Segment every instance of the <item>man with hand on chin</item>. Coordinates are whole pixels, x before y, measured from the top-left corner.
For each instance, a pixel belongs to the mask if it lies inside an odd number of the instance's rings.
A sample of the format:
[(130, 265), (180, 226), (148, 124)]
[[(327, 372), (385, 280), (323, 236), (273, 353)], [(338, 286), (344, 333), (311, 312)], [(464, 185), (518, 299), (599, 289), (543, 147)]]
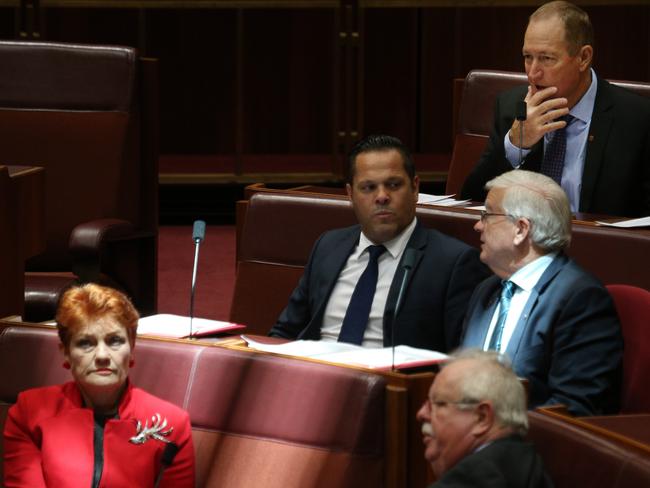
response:
[(478, 488), (544, 488), (553, 486), (533, 446), (522, 439), (528, 428), (525, 391), (521, 383), (509, 367), (503, 364), (499, 354), (477, 350), (466, 350), (456, 355), (443, 367), (431, 386), (428, 397), (416, 415), (422, 426), (423, 441), (425, 445), (425, 457), (431, 464), (438, 481), (431, 487)]
[[(524, 65), (529, 84), (504, 92), (497, 98), (493, 130), (484, 154), (463, 185), (462, 198), (485, 200), (484, 184), (489, 180), (515, 167), (540, 172), (554, 179), (567, 192), (572, 211), (625, 216), (650, 215), (650, 100), (611, 84), (596, 75), (591, 66), (594, 56), (594, 41), (593, 28), (586, 12), (569, 2), (555, 1), (543, 5), (531, 15), (524, 39), (523, 50)], [(527, 118), (524, 123), (515, 119), (516, 106), (522, 99), (527, 103)]]

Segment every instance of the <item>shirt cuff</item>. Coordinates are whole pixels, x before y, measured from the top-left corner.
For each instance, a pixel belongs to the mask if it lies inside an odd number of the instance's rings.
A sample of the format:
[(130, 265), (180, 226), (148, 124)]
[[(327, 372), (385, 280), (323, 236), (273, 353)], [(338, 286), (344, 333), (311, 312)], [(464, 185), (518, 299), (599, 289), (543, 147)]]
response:
[(508, 131), (504, 138), (504, 144), (505, 154), (508, 161), (509, 161), (513, 168), (519, 167), (525, 158), (530, 153), (530, 149), (523, 148), (521, 151), (521, 162), (520, 159), (520, 148), (512, 144), (509, 137), (510, 131)]

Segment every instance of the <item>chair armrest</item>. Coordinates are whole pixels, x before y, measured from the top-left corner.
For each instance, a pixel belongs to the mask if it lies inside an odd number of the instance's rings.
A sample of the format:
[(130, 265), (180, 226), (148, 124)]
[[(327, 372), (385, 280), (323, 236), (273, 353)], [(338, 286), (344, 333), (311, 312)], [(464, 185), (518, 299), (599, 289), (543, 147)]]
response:
[(69, 243), (69, 249), (74, 261), (98, 260), (103, 246), (112, 240), (127, 238), (135, 233), (135, 228), (133, 224), (125, 220), (117, 219), (102, 219), (87, 222), (77, 225), (71, 232)]
[(69, 249), (72, 259), (72, 270), (79, 278), (81, 282), (97, 281), (102, 271), (102, 261), (111, 261), (106, 253), (110, 254), (109, 247), (110, 243), (126, 243), (130, 241), (137, 241), (144, 238), (150, 239), (155, 235), (151, 232), (137, 230), (131, 222), (119, 219), (99, 219), (77, 225), (71, 232), (69, 243)]

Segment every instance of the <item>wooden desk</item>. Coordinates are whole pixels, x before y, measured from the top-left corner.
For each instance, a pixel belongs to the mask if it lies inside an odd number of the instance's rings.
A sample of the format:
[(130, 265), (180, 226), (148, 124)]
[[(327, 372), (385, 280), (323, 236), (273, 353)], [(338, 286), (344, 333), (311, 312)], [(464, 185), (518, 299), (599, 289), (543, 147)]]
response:
[(22, 315), (24, 299), (24, 264), (25, 260), (43, 251), (45, 247), (44, 224), (44, 186), (45, 180), (43, 168), (22, 166), (0, 166), (0, 237), (0, 274), (3, 278), (0, 282), (0, 317), (11, 315)]

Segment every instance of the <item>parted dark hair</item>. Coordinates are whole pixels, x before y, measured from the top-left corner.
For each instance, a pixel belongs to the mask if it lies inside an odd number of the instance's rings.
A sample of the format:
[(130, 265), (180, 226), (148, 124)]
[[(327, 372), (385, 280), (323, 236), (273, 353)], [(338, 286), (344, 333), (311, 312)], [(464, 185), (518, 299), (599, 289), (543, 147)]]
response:
[(68, 289), (62, 297), (57, 308), (56, 319), (59, 337), (65, 349), (68, 350), (71, 338), (73, 334), (91, 321), (106, 318), (112, 319), (122, 325), (126, 330), (130, 344), (134, 346), (139, 315), (132, 303), (123, 293), (111, 288), (91, 283)]
[(356, 159), (359, 154), (369, 152), (395, 150), (399, 152), (402, 157), (404, 168), (412, 183), (415, 176), (415, 168), (410, 151), (402, 142), (401, 140), (395, 137), (387, 135), (369, 135), (356, 143), (349, 153), (348, 160), (349, 167), (348, 176), (348, 182), (352, 184), (356, 169)]

